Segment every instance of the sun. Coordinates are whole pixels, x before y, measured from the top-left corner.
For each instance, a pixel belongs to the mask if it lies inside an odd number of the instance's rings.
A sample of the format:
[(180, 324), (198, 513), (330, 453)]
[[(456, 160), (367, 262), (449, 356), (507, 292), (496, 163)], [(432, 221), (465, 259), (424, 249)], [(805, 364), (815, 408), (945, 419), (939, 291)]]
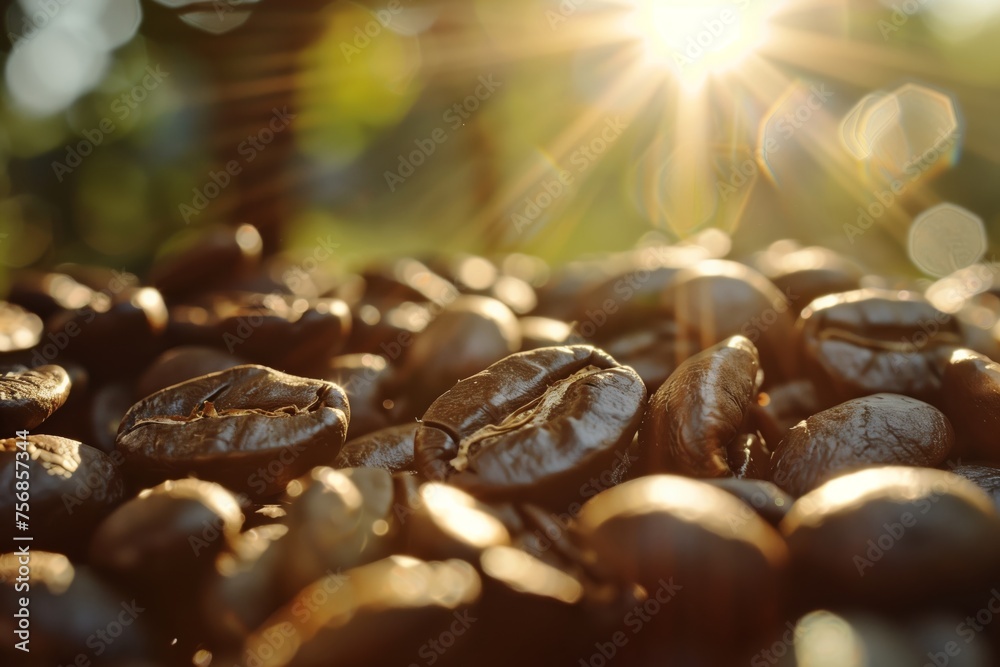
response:
[(750, 55), (768, 41), (769, 22), (782, 3), (775, 0), (628, 0), (623, 29), (631, 37), (638, 40), (645, 64), (661, 69), (668, 69), (686, 86), (697, 87), (709, 78), (735, 69)]

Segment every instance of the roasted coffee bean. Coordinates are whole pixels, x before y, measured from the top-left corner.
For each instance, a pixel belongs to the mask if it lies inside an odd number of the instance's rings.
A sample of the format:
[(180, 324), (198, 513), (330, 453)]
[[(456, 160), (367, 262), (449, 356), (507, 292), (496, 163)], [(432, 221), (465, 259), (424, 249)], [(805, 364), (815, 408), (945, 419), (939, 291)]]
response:
[(384, 357), (374, 354), (366, 353), (337, 356), (331, 359), (319, 375), (320, 379), (333, 382), (344, 389), (351, 407), (350, 438), (355, 439), (390, 426), (390, 410), (386, 407), (385, 400), (386, 385), (394, 372)]
[(147, 396), (167, 387), (211, 373), (226, 370), (247, 363), (235, 356), (211, 347), (181, 346), (168, 350), (155, 359), (140, 377), (136, 387), (136, 396), (140, 398)]
[(173, 306), (168, 337), (176, 344), (218, 347), (253, 362), (267, 365), (291, 372), (304, 372), (314, 369), (318, 361), (337, 354), (345, 344), (350, 333), (351, 317), (346, 304), (338, 299), (308, 299), (278, 294), (259, 294), (240, 292), (218, 292), (186, 304)]
[(743, 335), (757, 346), (766, 380), (772, 383), (795, 377), (794, 363), (789, 353), (794, 343), (794, 318), (791, 312), (791, 295), (785, 294), (759, 273), (744, 265), (724, 260), (711, 260), (681, 270), (662, 294), (662, 304), (678, 325), (678, 338), (696, 343), (702, 351), (732, 336)]
[(794, 496), (800, 496), (838, 475), (868, 467), (883, 465), (935, 466), (945, 461), (951, 452), (955, 440), (952, 426), (946, 416), (932, 406), (912, 398), (890, 394), (877, 394), (868, 397), (852, 400), (814, 415), (792, 428), (785, 440), (776, 447), (772, 461), (771, 476), (776, 484)]
[(758, 395), (756, 404), (752, 406), (753, 414), (753, 423), (759, 430), (765, 442), (775, 446), (786, 438), (790, 429), (800, 422), (819, 412), (823, 409), (814, 386), (810, 380), (793, 380), (795, 381), (773, 387), (767, 392)]
[(941, 396), (942, 408), (953, 424), (957, 435), (959, 453), (970, 456), (978, 460), (1000, 462), (1000, 364), (970, 350), (963, 349), (953, 352), (945, 368)]
[(262, 250), (262, 240), (256, 228), (247, 223), (234, 228), (221, 226), (199, 231), (174, 241), (174, 247), (157, 259), (150, 272), (149, 281), (171, 302), (190, 294), (222, 286), (246, 274), (259, 263)]
[(940, 380), (944, 365), (953, 349), (962, 345), (962, 338), (956, 322), (915, 293), (872, 289), (863, 290), (822, 297), (804, 309), (798, 323), (804, 364), (827, 403), (832, 404), (880, 392), (897, 393), (933, 402), (940, 391)]
[(734, 522), (738, 523), (744, 520), (748, 512), (755, 512), (771, 525), (777, 527), (781, 521), (791, 508), (795, 499), (771, 482), (755, 479), (718, 478), (704, 481), (727, 492), (743, 501), (747, 508), (742, 517), (734, 518)]
[(451, 303), (418, 334), (405, 352), (397, 371), (386, 387), (387, 396), (395, 402), (395, 420), (399, 423), (422, 415), (434, 400), (461, 380), (477, 373), (519, 349), (521, 343), (519, 323), (511, 310), (495, 299), (477, 296), (461, 296)]
[(460, 293), (457, 287), (420, 261), (410, 258), (403, 258), (393, 261), (369, 265), (360, 275), (365, 280), (364, 302), (392, 306), (407, 301), (418, 303), (448, 304), (454, 301)]
[[(65, 555), (32, 549), (29, 554), (17, 552), (0, 554), (0, 630), (7, 639), (0, 644), (0, 663), (22, 667), (51, 667), (55, 665), (105, 664), (115, 666), (140, 665), (153, 649), (149, 628), (149, 603), (129, 591), (112, 587), (84, 566), (72, 565)], [(24, 574), (30, 568), (30, 576)]]
[(0, 300), (0, 353), (22, 352), (34, 347), (41, 341), (44, 326), (40, 317), (15, 304)]
[(12, 276), (12, 282), (8, 296), (10, 303), (18, 305), (39, 316), (44, 320), (62, 310), (75, 310), (84, 308), (92, 302), (94, 290), (65, 274), (52, 272), (27, 270), (15, 272)]
[(418, 487), (416, 498), (409, 499), (406, 505), (397, 505), (397, 514), (406, 526), (406, 552), (417, 557), (427, 560), (442, 560), (455, 557), (474, 562), (487, 547), (510, 544), (510, 537), (503, 523), (493, 516), (482, 504), (461, 490), (444, 484), (430, 482)]
[(134, 474), (143, 479), (168, 479), (193, 473), (204, 479), (217, 481), (238, 492), (262, 498), (282, 491), (287, 483), (320, 462), (332, 460), (344, 442), (351, 413), (343, 390), (332, 383), (296, 377), (261, 366), (246, 365), (196, 378), (167, 388), (142, 399), (127, 412), (119, 430), (117, 444)]
[[(230, 551), (240, 532), (243, 516), (235, 497), (218, 484), (194, 479), (168, 481), (144, 491), (112, 512), (95, 530), (89, 546), (89, 564), (126, 590), (134, 591), (149, 603), (152, 624), (160, 640), (166, 642), (178, 639), (177, 651), (191, 653), (199, 642), (204, 620), (197, 612), (202, 589), (215, 570), (215, 559), (220, 554)], [(185, 586), (164, 584), (168, 582), (184, 582)]]
[(818, 297), (860, 289), (864, 270), (851, 260), (829, 249), (815, 246), (800, 248), (791, 247), (788, 242), (778, 241), (769, 250), (759, 255), (754, 262), (755, 267), (780, 290), (787, 295), (793, 313), (797, 314)]
[[(46, 550), (75, 556), (84, 553), (91, 533), (99, 522), (125, 499), (123, 481), (115, 460), (96, 449), (75, 441), (48, 435), (30, 435), (24, 440), (13, 438), (0, 440), (0, 482), (9, 492), (0, 496), (0, 511), (6, 516), (14, 517), (18, 499), (29, 498), (23, 504), (31, 508), (30, 531), (32, 549)], [(16, 533), (12, 525), (8, 533), (9, 543)], [(27, 445), (21, 450), (17, 443), (26, 441)]]
[[(683, 645), (696, 650), (696, 656), (719, 658), (715, 664), (736, 664), (736, 658), (747, 658), (761, 637), (767, 637), (779, 627), (783, 574), (788, 556), (781, 536), (753, 512), (746, 514), (745, 505), (728, 493), (702, 482), (669, 475), (653, 475), (630, 481), (597, 495), (584, 506), (576, 521), (581, 541), (599, 560), (614, 570), (622, 581), (641, 585), (656, 602), (655, 627), (636, 637), (635, 655), (649, 659), (658, 651)], [(716, 642), (717, 636), (726, 636), (726, 642)], [(652, 608), (645, 611), (654, 617)]]
[(521, 333), (521, 351), (529, 351), (546, 347), (579, 344), (584, 343), (584, 339), (575, 332), (572, 326), (562, 321), (544, 317), (533, 316), (519, 318)]
[(899, 609), (938, 605), (989, 590), (1000, 551), (1000, 518), (989, 497), (966, 479), (941, 470), (889, 466), (866, 470), (836, 478), (797, 500), (781, 525), (791, 553), (798, 582), (797, 593), (809, 605), (825, 605), (843, 601)]
[(398, 532), (393, 512), (394, 488), (391, 474), (383, 470), (368, 468), (337, 470), (325, 467), (316, 467), (307, 475), (288, 484), (287, 496), (290, 503), (285, 523), (288, 527), (287, 534), (275, 542), (262, 558), (271, 569), (270, 576), (283, 601), (328, 572), (335, 572), (368, 563), (393, 553)]
[(7, 370), (0, 378), (0, 428), (5, 433), (13, 433), (18, 430), (34, 428), (43, 422), (65, 403), (70, 393), (71, 385), (68, 374), (62, 367), (55, 365), (46, 365), (30, 370), (24, 367), (17, 367)]
[[(372, 665), (404, 665), (423, 661), (429, 655), (440, 659), (441, 653), (432, 651), (427, 641), (449, 631), (452, 642), (459, 643), (472, 637), (469, 631), (478, 620), (471, 606), (479, 599), (482, 582), (471, 564), (457, 560), (427, 563), (410, 557), (397, 555), (340, 573), (330, 574), (304, 588), (246, 641), (241, 655), (244, 664), (274, 648), (274, 637), (281, 636), (287, 639), (281, 661), (289, 667), (368, 667)], [(303, 613), (308, 613), (309, 622), (301, 623)]]
[(516, 354), (463, 381), (437, 399), (424, 416), (414, 444), (417, 469), (430, 479), (451, 483), (482, 499), (516, 498), (548, 506), (564, 507), (580, 498), (581, 489), (590, 479), (614, 468), (616, 454), (622, 455), (639, 425), (646, 396), (645, 388), (637, 374), (590, 346), (568, 346)]
[(1000, 511), (1000, 468), (993, 465), (977, 464), (967, 464), (948, 469), (952, 473), (964, 478), (976, 485), (990, 496), (996, 506)]
[(93, 292), (93, 300), (84, 308), (73, 311), (63, 311), (51, 317), (46, 324), (46, 336), (52, 339), (65, 341), (65, 350), (59, 353), (69, 359), (81, 362), (93, 376), (114, 377), (130, 373), (143, 366), (159, 351), (167, 324), (168, 312), (160, 294), (156, 289), (145, 287), (124, 287), (116, 291)]
[(640, 470), (646, 474), (661, 472), (675, 472), (697, 477), (741, 477), (764, 478), (771, 453), (750, 429), (751, 407), (755, 404), (761, 380), (758, 353), (753, 343), (741, 336), (735, 336), (683, 362), (650, 399), (639, 435)]
[[(331, 465), (335, 468), (371, 467), (385, 469), (392, 473), (415, 470), (414, 453), (415, 436), (419, 426), (418, 422), (404, 424), (385, 428), (351, 440), (345, 443)], [(353, 402), (352, 404), (352, 426), (353, 422)]]

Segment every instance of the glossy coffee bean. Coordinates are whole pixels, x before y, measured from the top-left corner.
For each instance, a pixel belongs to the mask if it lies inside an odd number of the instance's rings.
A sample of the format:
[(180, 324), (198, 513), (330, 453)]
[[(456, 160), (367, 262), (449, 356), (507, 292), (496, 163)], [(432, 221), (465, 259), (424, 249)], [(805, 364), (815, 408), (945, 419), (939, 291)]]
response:
[(759, 357), (755, 346), (743, 336), (735, 336), (684, 361), (650, 399), (639, 435), (640, 470), (646, 473), (675, 472), (697, 477), (764, 477), (770, 454), (753, 431), (750, 424), (751, 408), (756, 402), (760, 381)]
[(912, 398), (890, 394), (878, 394), (847, 402), (816, 414), (793, 427), (786, 438), (776, 447), (772, 461), (771, 474), (775, 483), (794, 496), (805, 494), (836, 476), (868, 467), (883, 465), (935, 466), (947, 460), (954, 444), (954, 433), (950, 422), (942, 413), (932, 406)]
[(392, 553), (396, 544), (397, 527), (393, 512), (394, 489), (391, 475), (387, 471), (370, 468), (335, 470), (325, 467), (316, 467), (303, 477), (290, 482), (286, 495), (289, 502), (285, 523), (288, 527), (287, 534), (274, 542), (262, 558), (271, 569), (270, 576), (280, 596), (287, 599), (328, 572), (335, 572), (371, 562)]
[(405, 506), (397, 503), (397, 514), (405, 523), (406, 553), (427, 560), (439, 560), (454, 558), (475, 562), (483, 551), (492, 546), (504, 546), (510, 544), (510, 537), (504, 524), (491, 514), (489, 510), (471, 496), (456, 488), (431, 481), (418, 487), (415, 498), (407, 498)]
[(36, 346), (42, 340), (43, 322), (39, 316), (15, 304), (0, 300), (0, 353), (10, 353), (26, 351)]
[(47, 365), (32, 369), (17, 367), (7, 370), (0, 378), (0, 427), (6, 433), (12, 434), (18, 430), (35, 428), (42, 423), (64, 404), (69, 396), (71, 387), (69, 376), (63, 367), (53, 365)]
[(616, 455), (622, 455), (639, 425), (647, 393), (638, 374), (590, 346), (568, 346), (516, 354), (463, 381), (437, 399), (424, 415), (414, 443), (417, 469), (430, 479), (451, 483), (480, 498), (499, 499), (515, 498), (564, 508), (580, 498), (581, 488), (593, 477), (614, 469)]
[(413, 339), (386, 390), (388, 397), (396, 402), (396, 422), (419, 417), (437, 397), (454, 386), (460, 380), (471, 376), (518, 350), (521, 346), (520, 329), (517, 319), (507, 306), (494, 299), (477, 296), (461, 296), (447, 306)]
[(366, 435), (390, 425), (390, 411), (386, 406), (385, 400), (386, 386), (390, 380), (394, 371), (385, 358), (375, 354), (366, 353), (342, 355), (330, 359), (318, 376), (322, 379), (333, 382), (344, 389), (351, 407), (351, 419), (349, 436), (353, 439)]
[[(57, 665), (107, 664), (115, 666), (138, 665), (153, 649), (150, 630), (150, 605), (130, 591), (115, 588), (100, 578), (88, 567), (72, 564), (64, 555), (31, 549), (30, 560), (18, 552), (0, 554), (0, 630), (8, 639), (0, 644), (0, 663), (22, 667), (50, 667)], [(16, 613), (26, 608), (27, 628), (25, 651), (16, 647), (23, 640), (14, 632), (21, 629)], [(22, 568), (30, 567), (30, 577), (25, 577)], [(27, 600), (27, 607), (20, 607), (20, 600)]]
[[(380, 468), (393, 473), (415, 469), (414, 454), (415, 435), (419, 427), (419, 422), (412, 422), (375, 431), (346, 442), (330, 465), (335, 468), (348, 468), (363, 467)], [(352, 404), (352, 425), (353, 423), (353, 402)]]
[(238, 357), (212, 347), (180, 346), (166, 351), (156, 358), (139, 378), (135, 392), (137, 397), (145, 397), (167, 387), (204, 375), (229, 369), (247, 363)]
[(190, 294), (221, 286), (247, 273), (259, 264), (262, 248), (262, 241), (259, 233), (252, 225), (244, 224), (237, 227), (216, 227), (200, 231), (185, 238), (175, 239), (173, 247), (157, 259), (150, 271), (149, 281), (171, 302)]
[(732, 261), (712, 260), (679, 271), (662, 296), (662, 305), (677, 323), (679, 338), (694, 342), (702, 351), (734, 335), (743, 335), (757, 346), (766, 378), (770, 383), (795, 377), (793, 360), (788, 356), (794, 340), (794, 318), (791, 312), (790, 297), (753, 269)]
[(0, 512), (12, 517), (24, 497), (22, 510), (30, 507), (29, 531), (20, 534), (13, 525), (7, 530), (8, 540), (19, 534), (32, 536), (31, 548), (75, 555), (86, 552), (86, 543), (97, 524), (125, 499), (123, 480), (115, 460), (96, 449), (75, 441), (49, 435), (28, 435), (24, 449), (18, 447), (19, 438), (0, 439), (0, 484), (10, 491), (0, 498)]
[[(616, 571), (621, 580), (641, 585), (657, 603), (654, 626), (635, 639), (637, 653), (649, 659), (658, 651), (683, 645), (695, 649), (700, 657), (717, 657), (717, 664), (736, 664), (738, 658), (746, 659), (760, 637), (768, 637), (779, 625), (783, 575), (788, 556), (784, 543), (777, 532), (732, 495), (702, 482), (669, 475), (653, 475), (630, 481), (597, 495), (585, 505), (576, 522), (580, 538), (597, 559)], [(721, 635), (728, 638), (723, 644), (712, 639)]]
[(172, 307), (169, 337), (174, 344), (216, 347), (250, 361), (292, 372), (301, 372), (315, 368), (317, 362), (338, 353), (347, 341), (351, 325), (350, 311), (345, 303), (336, 299), (312, 299), (276, 294), (258, 294), (242, 292), (217, 292), (185, 304)]
[(119, 430), (117, 444), (134, 474), (144, 479), (168, 479), (193, 473), (204, 479), (218, 481), (236, 492), (265, 497), (282, 491), (287, 483), (313, 466), (334, 457), (345, 440), (350, 414), (345, 393), (333, 383), (296, 377), (261, 366), (244, 365), (171, 386), (141, 400), (127, 412)]
[(1000, 519), (989, 497), (973, 484), (956, 475), (941, 470), (887, 466), (862, 471), (836, 478), (797, 500), (780, 526), (786, 537), (799, 583), (797, 593), (810, 604), (824, 605), (846, 600), (865, 605), (904, 609), (958, 600), (988, 589), (1000, 551)]
[[(409, 557), (397, 555), (340, 573), (331, 573), (304, 588), (250, 637), (245, 644), (241, 657), (245, 663), (274, 643), (273, 636), (284, 636), (289, 640), (282, 659), (288, 667), (366, 667), (372, 665), (405, 665), (422, 661), (419, 651), (434, 653), (427, 642), (450, 629), (452, 642), (461, 642), (478, 620), (472, 607), (481, 593), (481, 581), (473, 566), (463, 561), (425, 562)], [(303, 623), (299, 620), (306, 609), (310, 611), (311, 622)]]
[(954, 425), (958, 439), (958, 451), (976, 460), (1000, 462), (1000, 364), (970, 350), (962, 349), (954, 352), (945, 366), (941, 396), (941, 406)]
[(729, 493), (742, 501), (746, 506), (743, 516), (733, 520), (740, 521), (750, 512), (755, 512), (770, 525), (777, 527), (791, 508), (794, 498), (770, 482), (756, 479), (723, 478), (704, 480), (708, 483)]
[(803, 363), (827, 402), (835, 403), (880, 392), (897, 393), (933, 402), (938, 395), (943, 368), (952, 349), (962, 345), (962, 338), (956, 322), (915, 293), (870, 289), (820, 297), (804, 309), (798, 323)]

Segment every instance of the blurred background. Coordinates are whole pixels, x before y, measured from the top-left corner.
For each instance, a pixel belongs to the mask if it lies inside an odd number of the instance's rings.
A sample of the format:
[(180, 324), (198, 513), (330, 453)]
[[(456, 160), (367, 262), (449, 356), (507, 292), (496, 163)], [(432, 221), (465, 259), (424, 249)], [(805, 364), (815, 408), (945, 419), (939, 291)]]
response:
[[(140, 272), (179, 236), (213, 224), (252, 223), (261, 230), (267, 251), (333, 246), (337, 262), (353, 263), (378, 255), (448, 250), (484, 253), (527, 251), (558, 263), (590, 253), (630, 248), (647, 235), (674, 241), (714, 226), (732, 234), (736, 255), (785, 237), (831, 246), (885, 272), (940, 274), (991, 255), (996, 246), (1000, 190), (1000, 3), (995, 0), (462, 0), (377, 0), (367, 3), (308, 0), (19, 0), (3, 3), (3, 76), (0, 109), (0, 260), (6, 270), (73, 260)], [(914, 221), (933, 222), (914, 237)]]

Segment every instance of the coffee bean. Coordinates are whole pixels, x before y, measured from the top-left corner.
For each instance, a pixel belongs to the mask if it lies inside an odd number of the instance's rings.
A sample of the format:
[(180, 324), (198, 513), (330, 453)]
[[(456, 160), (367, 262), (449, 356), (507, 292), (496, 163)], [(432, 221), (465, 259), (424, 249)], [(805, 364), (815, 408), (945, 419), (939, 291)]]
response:
[(237, 227), (217, 227), (205, 229), (175, 240), (171, 249), (156, 260), (150, 271), (150, 281), (168, 300), (173, 301), (190, 294), (224, 285), (245, 274), (257, 265), (261, 257), (262, 241), (259, 233), (252, 225), (244, 224)]
[[(670, 475), (652, 475), (628, 482), (598, 494), (585, 505), (577, 519), (580, 538), (596, 558), (615, 570), (623, 581), (639, 584), (657, 601), (654, 626), (635, 639), (650, 648), (685, 645), (696, 650), (699, 656), (716, 656), (722, 664), (736, 664), (734, 656), (743, 656), (761, 638), (779, 626), (782, 579), (788, 555), (783, 541), (776, 531), (730, 494), (704, 483)], [(728, 637), (722, 645), (712, 639), (721, 635)]]
[(984, 356), (963, 348), (954, 352), (945, 367), (941, 396), (942, 408), (953, 424), (958, 438), (958, 451), (979, 460), (1000, 462), (1000, 364)]
[(982, 464), (968, 464), (950, 468), (950, 472), (966, 479), (974, 484), (987, 493), (992, 499), (996, 507), (1000, 510), (1000, 467)]
[(796, 592), (809, 604), (824, 605), (846, 600), (879, 608), (902, 609), (939, 604), (988, 590), (1000, 551), (1000, 519), (988, 495), (964, 479), (947, 472), (931, 469), (886, 466), (837, 477), (797, 500), (780, 526), (788, 544), (799, 585)]
[(954, 443), (953, 429), (948, 419), (934, 407), (912, 398), (889, 394), (879, 394), (853, 400), (814, 415), (791, 429), (786, 439), (777, 446), (772, 461), (772, 478), (778, 486), (795, 496), (800, 496), (836, 476), (863, 468), (880, 465), (936, 466), (948, 458)]
[(42, 319), (35, 314), (15, 304), (0, 300), (0, 353), (22, 352), (36, 346), (41, 340), (43, 329)]
[(473, 497), (456, 488), (443, 484), (432, 482), (420, 486), (414, 498), (407, 498), (403, 506), (397, 498), (397, 514), (406, 525), (406, 553), (428, 560), (442, 560), (455, 557), (474, 562), (487, 547), (510, 544), (510, 537), (504, 525)]
[[(114, 459), (96, 449), (75, 441), (50, 435), (28, 435), (25, 450), (18, 449), (19, 438), (0, 439), (0, 488), (9, 489), (0, 499), (0, 511), (6, 516), (14, 516), (17, 503), (15, 497), (16, 482), (21, 480), (30, 502), (26, 503), (31, 508), (30, 533), (23, 533), (32, 536), (32, 548), (76, 555), (86, 551), (86, 543), (97, 524), (125, 499), (123, 481)], [(12, 525), (8, 532), (8, 542), (16, 533)], [(20, 450), (26, 454), (18, 459)]]
[(613, 469), (616, 455), (621, 455), (638, 427), (647, 393), (638, 374), (590, 346), (568, 346), (516, 354), (463, 381), (437, 399), (424, 416), (414, 444), (417, 467), (428, 478), (456, 485), (477, 497), (494, 499), (515, 497), (548, 506), (564, 506), (580, 499), (581, 488), (592, 478)]
[(384, 428), (390, 425), (390, 412), (385, 403), (386, 384), (390, 381), (393, 371), (384, 357), (374, 354), (364, 353), (337, 356), (329, 360), (325, 367), (318, 375), (322, 379), (333, 382), (343, 388), (347, 395), (351, 408), (350, 438), (354, 439)]
[(295, 377), (262, 366), (244, 365), (171, 386), (139, 401), (127, 412), (119, 430), (117, 447), (137, 477), (162, 480), (193, 473), (202, 478), (220, 482), (235, 491), (263, 498), (282, 491), (287, 483), (319, 463), (334, 458), (345, 439), (350, 413), (344, 391), (332, 383)]
[(771, 453), (750, 429), (751, 407), (755, 404), (761, 381), (757, 348), (743, 336), (735, 336), (685, 361), (651, 397), (639, 434), (640, 470), (646, 474), (661, 472), (676, 472), (698, 477), (764, 477)]
[(31, 370), (21, 367), (8, 370), (0, 377), (0, 428), (6, 433), (12, 433), (18, 430), (34, 428), (43, 422), (65, 403), (70, 393), (71, 385), (68, 374), (62, 367), (54, 365), (45, 365)]
[(915, 293), (872, 289), (866, 289), (819, 298), (803, 310), (798, 325), (801, 338), (803, 361), (816, 385), (829, 405), (880, 392), (895, 393), (933, 402), (940, 391), (940, 378), (947, 359), (953, 349), (962, 345), (962, 338), (954, 319), (939, 311)]
[[(414, 470), (414, 441), (420, 423), (414, 422), (377, 430), (349, 441), (345, 444), (331, 464), (335, 468), (344, 468), (365, 467), (380, 468), (393, 472)], [(353, 423), (353, 402), (352, 404), (352, 425)]]

